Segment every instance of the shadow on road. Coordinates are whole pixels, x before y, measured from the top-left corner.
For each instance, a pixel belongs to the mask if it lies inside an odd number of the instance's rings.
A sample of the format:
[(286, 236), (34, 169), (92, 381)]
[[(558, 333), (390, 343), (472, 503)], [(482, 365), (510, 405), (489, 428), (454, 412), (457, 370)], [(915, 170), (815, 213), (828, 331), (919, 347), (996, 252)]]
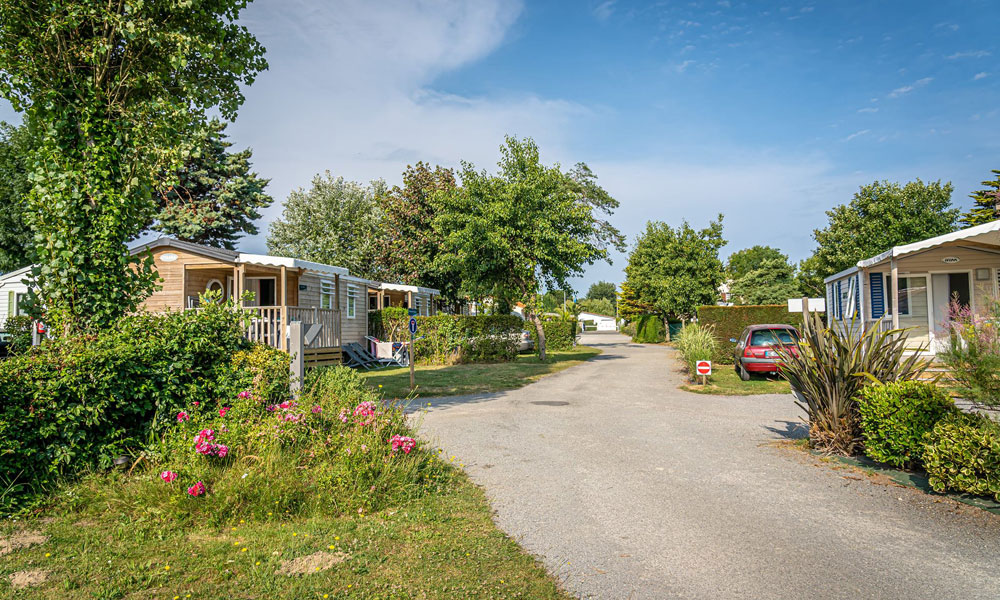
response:
[(808, 438), (808, 427), (804, 422), (798, 421), (778, 421), (775, 423), (784, 425), (784, 428), (764, 425), (763, 428), (784, 438), (792, 440)]

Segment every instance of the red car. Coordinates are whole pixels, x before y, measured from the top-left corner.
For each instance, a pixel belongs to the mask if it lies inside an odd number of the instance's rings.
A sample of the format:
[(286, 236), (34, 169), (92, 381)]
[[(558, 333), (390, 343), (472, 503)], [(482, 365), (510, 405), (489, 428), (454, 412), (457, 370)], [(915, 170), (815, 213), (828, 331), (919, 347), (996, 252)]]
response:
[(776, 324), (759, 324), (746, 327), (741, 335), (740, 339), (729, 339), (737, 344), (734, 354), (735, 369), (743, 381), (748, 381), (753, 373), (766, 373), (774, 375), (779, 371), (779, 356), (777, 351), (778, 347), (797, 356), (799, 335), (798, 331), (790, 325)]

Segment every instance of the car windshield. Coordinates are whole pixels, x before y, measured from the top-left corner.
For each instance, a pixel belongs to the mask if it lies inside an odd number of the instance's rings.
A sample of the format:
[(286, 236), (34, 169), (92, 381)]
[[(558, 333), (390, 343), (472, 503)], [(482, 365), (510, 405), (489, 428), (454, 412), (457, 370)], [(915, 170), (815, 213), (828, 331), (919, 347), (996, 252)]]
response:
[(797, 338), (794, 332), (788, 329), (769, 329), (754, 331), (751, 335), (750, 346), (769, 346), (781, 344), (793, 344), (797, 342)]

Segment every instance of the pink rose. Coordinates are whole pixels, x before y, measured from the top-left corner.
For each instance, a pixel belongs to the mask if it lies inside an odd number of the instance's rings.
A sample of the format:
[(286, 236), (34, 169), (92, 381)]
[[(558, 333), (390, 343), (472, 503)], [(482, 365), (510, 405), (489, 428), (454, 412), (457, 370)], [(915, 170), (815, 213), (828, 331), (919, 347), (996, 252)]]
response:
[(186, 412), (182, 411), (178, 413), (177, 417), (177, 421), (180, 422), (186, 421), (189, 419), (189, 415)]
[(173, 482), (177, 478), (177, 474), (168, 470), (164, 470), (160, 475), (160, 477), (164, 482), (169, 483)]
[(409, 454), (416, 446), (416, 441), (412, 438), (404, 436), (395, 435), (389, 440), (393, 453), (401, 449), (405, 454)]
[(206, 493), (206, 488), (203, 482), (199, 481), (194, 484), (188, 488), (187, 493), (193, 497), (197, 497), (202, 495)]
[(219, 411), (218, 410), (220, 417), (225, 417), (226, 413), (230, 410), (230, 407), (222, 407)]

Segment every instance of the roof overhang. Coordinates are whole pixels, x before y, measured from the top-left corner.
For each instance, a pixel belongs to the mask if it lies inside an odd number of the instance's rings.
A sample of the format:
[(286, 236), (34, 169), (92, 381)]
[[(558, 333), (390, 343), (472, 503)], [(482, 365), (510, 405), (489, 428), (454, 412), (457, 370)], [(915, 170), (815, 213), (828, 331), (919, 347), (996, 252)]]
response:
[(232, 263), (238, 259), (239, 253), (231, 250), (203, 245), (174, 239), (169, 237), (164, 236), (138, 245), (130, 249), (131, 255), (136, 255), (146, 250), (150, 250), (160, 247), (170, 247)]
[(437, 289), (425, 287), (402, 284), (396, 284), (384, 282), (373, 282), (372, 287), (388, 291), (397, 291), (404, 292), (425, 293), (435, 295), (440, 295), (440, 291)]
[(984, 245), (1000, 249), (1000, 219), (991, 222), (905, 245), (894, 247), (876, 256), (858, 262), (857, 267), (868, 268), (883, 263), (887, 261), (948, 244), (953, 244), (957, 242), (964, 242)]
[(33, 266), (30, 265), (25, 267), (0, 275), (0, 285), (13, 282), (20, 283), (23, 277), (28, 276)]
[(858, 266), (853, 266), (835, 274), (824, 279), (824, 283), (829, 283), (848, 276), (858, 271)]
[(337, 275), (349, 275), (349, 270), (345, 268), (288, 257), (275, 256), (243, 253), (239, 253), (237, 259), (240, 263), (274, 267), (282, 267), (306, 270), (324, 274)]

